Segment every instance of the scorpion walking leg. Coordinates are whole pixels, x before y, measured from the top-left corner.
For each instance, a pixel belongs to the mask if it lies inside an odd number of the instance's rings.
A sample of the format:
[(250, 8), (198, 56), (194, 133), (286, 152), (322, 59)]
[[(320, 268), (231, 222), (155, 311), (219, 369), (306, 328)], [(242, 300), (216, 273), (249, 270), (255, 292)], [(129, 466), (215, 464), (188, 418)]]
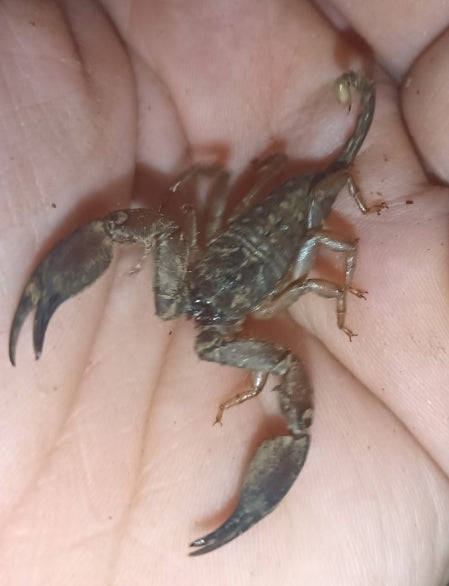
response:
[(268, 377), (268, 373), (261, 371), (252, 371), (252, 376), (253, 384), (250, 390), (238, 394), (220, 405), (217, 413), (215, 423), (221, 423), (223, 415), (225, 410), (242, 403), (257, 396), (263, 389), (266, 383)]
[(255, 184), (236, 207), (229, 219), (230, 223), (247, 212), (253, 205), (260, 195), (260, 193), (271, 180), (283, 170), (287, 163), (288, 159), (284, 153), (277, 153), (258, 163), (258, 169), (259, 178)]
[(200, 175), (211, 177), (213, 182), (208, 197), (206, 232), (206, 242), (208, 242), (216, 236), (224, 226), (224, 216), (226, 208), (229, 190), (229, 181), (230, 177), (229, 173), (217, 164), (195, 164), (190, 167), (177, 178), (170, 187), (170, 191), (175, 192), (179, 191), (194, 180)]
[(222, 167), (217, 164), (205, 164), (200, 163), (196, 164), (193, 164), (176, 177), (168, 189), (174, 193), (183, 189), (200, 175), (211, 176), (215, 175), (221, 171), (222, 171)]
[[(225, 215), (229, 191), (229, 173), (217, 166), (205, 167), (197, 166), (192, 170), (195, 175), (199, 173), (210, 174), (215, 171), (216, 175), (208, 197), (209, 204), (208, 208), (206, 228), (206, 242), (209, 242), (215, 238), (225, 226)], [(258, 169), (259, 179), (236, 208), (228, 219), (228, 223), (245, 213), (252, 206), (262, 190), (268, 183), (272, 179), (282, 170), (287, 161), (286, 155), (281, 153), (276, 153), (260, 163)]]
[(335, 298), (337, 301), (337, 326), (348, 336), (351, 342), (352, 338), (358, 335), (345, 326), (346, 310), (346, 293), (348, 291), (360, 298), (365, 299), (366, 292), (352, 287), (347, 288), (341, 287), (334, 283), (323, 279), (308, 279), (293, 282), (277, 297), (272, 300), (271, 304), (267, 304), (260, 308), (254, 315), (257, 319), (267, 319), (273, 316), (274, 314), (295, 302), (301, 296), (310, 292), (325, 298)]
[(224, 217), (228, 199), (230, 174), (226, 171), (222, 169), (215, 179), (209, 194), (208, 195), (208, 204), (206, 228), (206, 242), (210, 242), (221, 230), (224, 226)]
[(232, 540), (258, 522), (274, 509), (291, 487), (304, 465), (310, 442), (309, 429), (311, 425), (313, 412), (312, 391), (306, 372), (297, 358), (288, 351), (277, 344), (249, 339), (226, 341), (218, 332), (211, 330), (204, 330), (197, 338), (196, 348), (201, 358), (212, 361), (256, 371), (281, 375), (282, 381), (275, 389), (279, 394), (280, 407), (286, 418), (290, 435), (277, 437), (263, 442), (259, 447), (244, 478), (241, 494), (235, 511), (219, 528), (202, 538), (196, 540), (190, 545), (202, 548), (190, 554), (197, 555), (211, 551)]
[[(267, 319), (296, 302), (304, 294), (312, 292), (324, 298), (337, 298), (337, 326), (351, 338), (356, 335), (350, 329), (345, 326), (347, 291), (361, 298), (365, 298), (366, 292), (352, 287), (353, 276), (356, 264), (357, 241), (348, 240), (343, 237), (332, 232), (323, 230), (311, 233), (301, 248), (292, 281), (284, 287), (271, 298), (260, 305), (254, 313), (254, 317), (261, 319)], [(343, 286), (321, 279), (308, 279), (304, 277), (309, 271), (317, 255), (319, 246), (324, 246), (336, 252), (342, 252), (346, 255), (345, 268), (345, 277)]]
[[(342, 189), (347, 186), (350, 195), (359, 209), (364, 214), (376, 213), (380, 214), (381, 210), (389, 206), (381, 200), (370, 205), (367, 204), (360, 189), (348, 169), (343, 169), (337, 171), (327, 172), (326, 176), (319, 181), (313, 188), (311, 195), (312, 202), (311, 207), (311, 224), (309, 228), (318, 227), (322, 222), (323, 218), (327, 216), (334, 201)], [(314, 218), (315, 210), (319, 210), (316, 221)], [(317, 205), (314, 205), (315, 201)]]

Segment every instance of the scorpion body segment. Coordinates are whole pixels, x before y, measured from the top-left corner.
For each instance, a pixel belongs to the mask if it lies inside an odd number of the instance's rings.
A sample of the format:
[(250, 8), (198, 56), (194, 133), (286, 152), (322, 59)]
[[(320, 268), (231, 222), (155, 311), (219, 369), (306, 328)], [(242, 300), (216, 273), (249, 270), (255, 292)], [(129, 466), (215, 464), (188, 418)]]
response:
[[(265, 319), (291, 304), (308, 291), (337, 299), (337, 324), (349, 336), (354, 334), (345, 326), (346, 298), (348, 291), (362, 297), (364, 293), (351, 287), (355, 265), (356, 243), (321, 228), (340, 190), (346, 186), (362, 212), (379, 211), (385, 206), (382, 202), (368, 209), (348, 170), (368, 133), (374, 112), (375, 94), (373, 84), (357, 73), (347, 72), (336, 81), (340, 101), (349, 105), (353, 89), (360, 95), (360, 111), (352, 133), (337, 156), (324, 171), (293, 176), (258, 203), (254, 203), (259, 190), (257, 184), (245, 197), (226, 223), (223, 218), (225, 207), (222, 200), (214, 202), (205, 248), (201, 251), (196, 242), (196, 218), (189, 211), (184, 230), (159, 212), (141, 209), (121, 210), (81, 227), (58, 244), (37, 267), (23, 293), (12, 323), (9, 348), (11, 363), (15, 363), (16, 344), (21, 327), (28, 313), (35, 307), (34, 344), (36, 358), (40, 356), (47, 326), (51, 316), (61, 303), (95, 281), (111, 263), (113, 243), (139, 243), (146, 249), (155, 248), (156, 267), (153, 287), (157, 314), (164, 319), (172, 319), (183, 313), (195, 320), (200, 330), (195, 343), (196, 352), (202, 359), (249, 370), (252, 374), (253, 387), (221, 404), (216, 420), (220, 422), (225, 409), (243, 402), (261, 392), (270, 373), (281, 377), (276, 389), (281, 410), (287, 422), (288, 435), (266, 440), (258, 448), (245, 477), (237, 509), (218, 529), (192, 543), (194, 556), (211, 551), (235, 538), (273, 510), (286, 494), (302, 469), (308, 452), (313, 410), (313, 392), (305, 370), (297, 357), (278, 344), (244, 337), (241, 333), (244, 320), (249, 316)], [(324, 280), (307, 278), (320, 245), (345, 253), (346, 263), (344, 286), (340, 286)], [(277, 168), (285, 162), (285, 156), (278, 154), (264, 162), (261, 168), (261, 185), (272, 178)], [(223, 172), (218, 183), (225, 184), (228, 175)], [(184, 178), (198, 172), (196, 168), (184, 174)]]
[(232, 222), (209, 246), (197, 265), (193, 267), (189, 281), (191, 296), (191, 314), (200, 323), (205, 325), (213, 323), (234, 323), (243, 320), (263, 300), (274, 292), (280, 281), (294, 262), (304, 238), (308, 208), (308, 195), (313, 176), (305, 175), (290, 180), (270, 194), (266, 199)]

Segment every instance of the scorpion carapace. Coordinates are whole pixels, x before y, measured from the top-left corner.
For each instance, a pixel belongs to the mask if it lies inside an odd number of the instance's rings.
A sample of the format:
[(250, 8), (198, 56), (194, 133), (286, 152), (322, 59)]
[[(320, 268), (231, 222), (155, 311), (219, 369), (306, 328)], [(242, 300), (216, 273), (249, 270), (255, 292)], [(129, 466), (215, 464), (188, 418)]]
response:
[[(217, 415), (217, 421), (221, 421), (224, 410), (261, 393), (270, 372), (281, 377), (276, 389), (289, 434), (264, 441), (259, 447), (246, 474), (237, 508), (226, 522), (210, 534), (193, 542), (194, 555), (211, 551), (232, 540), (267, 515), (284, 497), (301, 471), (308, 452), (313, 409), (312, 390), (306, 372), (297, 357), (278, 344), (244, 337), (241, 333), (244, 320), (249, 316), (265, 320), (294, 302), (308, 291), (337, 299), (337, 324), (350, 337), (353, 333), (345, 326), (346, 298), (348, 291), (362, 297), (364, 293), (352, 287), (356, 250), (356, 243), (321, 228), (340, 190), (346, 186), (362, 212), (378, 211), (385, 205), (381, 203), (368, 208), (351, 176), (349, 169), (370, 127), (375, 107), (374, 84), (351, 70), (337, 80), (338, 98), (346, 105), (350, 103), (352, 90), (356, 90), (360, 97), (360, 110), (353, 132), (334, 161), (324, 171), (293, 176), (258, 203), (260, 191), (285, 163), (285, 155), (277, 154), (264, 161), (260, 168), (260, 179), (229, 218), (225, 218), (226, 187), (211, 205), (214, 209), (206, 233), (206, 243), (202, 249), (197, 245), (195, 212), (188, 210), (183, 229), (162, 213), (145, 209), (120, 210), (80, 227), (54, 247), (35, 270), (24, 290), (13, 320), (9, 344), (10, 361), (15, 364), (16, 344), (22, 324), (30, 311), (35, 308), (33, 339), (36, 358), (40, 357), (49, 320), (59, 305), (92, 283), (103, 274), (111, 262), (114, 243), (140, 244), (147, 250), (154, 248), (156, 256), (154, 285), (156, 313), (165, 320), (185, 314), (196, 321), (200, 330), (195, 343), (196, 352), (202, 359), (249, 370), (252, 374), (252, 388), (222, 404)], [(343, 287), (321, 279), (307, 279), (320, 245), (345, 253), (346, 262), (345, 277)], [(176, 187), (201, 170), (200, 166), (192, 168), (176, 183)], [(226, 186), (229, 174), (218, 169), (219, 185)]]

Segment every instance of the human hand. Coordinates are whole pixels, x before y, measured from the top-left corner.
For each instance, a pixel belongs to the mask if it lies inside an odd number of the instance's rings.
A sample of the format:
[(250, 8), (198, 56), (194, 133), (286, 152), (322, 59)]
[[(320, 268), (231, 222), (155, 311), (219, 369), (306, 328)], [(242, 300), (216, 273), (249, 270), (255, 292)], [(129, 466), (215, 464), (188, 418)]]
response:
[[(0, 164), (2, 183), (2, 328), (5, 352), (2, 358), (2, 417), (0, 437), (1, 516), (0, 575), (5, 584), (173, 584), (281, 584), (434, 585), (447, 583), (448, 519), (448, 380), (447, 193), (429, 182), (401, 121), (395, 81), (355, 54), (355, 44), (331, 27), (310, 3), (188, 3), (188, 8), (161, 2), (67, 2), (56, 5), (17, 0), (2, 5), (0, 108), (3, 124)], [(350, 344), (335, 325), (335, 304), (311, 296), (302, 298), (289, 312), (295, 321), (275, 320), (271, 335), (302, 355), (314, 385), (316, 409), (309, 457), (299, 479), (274, 513), (224, 549), (195, 560), (186, 557), (188, 542), (216, 527), (230, 513), (246, 461), (266, 430), (274, 399), (269, 393), (226, 413), (223, 428), (211, 426), (218, 403), (246, 385), (241, 372), (198, 361), (193, 351), (194, 327), (183, 320), (166, 324), (155, 317), (151, 290), (151, 261), (133, 278), (126, 276), (139, 253), (123, 252), (103, 280), (60, 308), (52, 320), (41, 361), (33, 362), (29, 319), (22, 332), (15, 370), (7, 363), (6, 339), (20, 291), (35, 262), (60, 238), (79, 224), (135, 201), (152, 203), (161, 199), (169, 182), (191, 160), (217, 153), (236, 177), (272, 142), (283, 141), (291, 158), (320, 161), (340, 147), (349, 119), (323, 88), (349, 67), (369, 69), (377, 84), (377, 108), (373, 126), (354, 167), (367, 201), (384, 198), (391, 208), (379, 217), (362, 217), (344, 194), (338, 198), (332, 226), (361, 237), (356, 283), (369, 291), (368, 300), (350, 303), (347, 322), (360, 335)], [(406, 120), (426, 165), (444, 181), (448, 176), (444, 126), (446, 100), (439, 82), (447, 61), (445, 36), (432, 48), (424, 49), (443, 26), (442, 8), (429, 3), (429, 15), (413, 13), (405, 2), (374, 9), (371, 3), (325, 5), (338, 11), (373, 48), (389, 72), (401, 80), (413, 59), (423, 52), (401, 94)]]

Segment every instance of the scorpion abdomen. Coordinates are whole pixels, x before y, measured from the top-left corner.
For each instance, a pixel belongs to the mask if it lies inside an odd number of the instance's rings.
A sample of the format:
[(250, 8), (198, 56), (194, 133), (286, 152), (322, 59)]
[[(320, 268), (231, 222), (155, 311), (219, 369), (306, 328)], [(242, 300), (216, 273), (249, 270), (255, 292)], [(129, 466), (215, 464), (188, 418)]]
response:
[(205, 325), (215, 323), (234, 323), (241, 320), (273, 292), (293, 263), (303, 240), (306, 224), (304, 220), (309, 207), (308, 194), (312, 176), (306, 175), (288, 181), (271, 193), (269, 197), (235, 220), (210, 245), (198, 264), (194, 266), (189, 278), (190, 304), (190, 314), (201, 323)]

